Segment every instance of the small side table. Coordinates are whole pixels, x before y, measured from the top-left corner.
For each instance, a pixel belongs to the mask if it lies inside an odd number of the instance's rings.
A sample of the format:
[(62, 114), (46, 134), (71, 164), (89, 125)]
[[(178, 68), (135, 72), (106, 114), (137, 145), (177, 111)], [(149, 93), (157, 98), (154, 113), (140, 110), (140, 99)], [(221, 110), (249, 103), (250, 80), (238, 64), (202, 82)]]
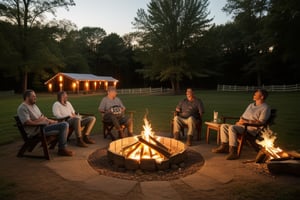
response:
[(215, 130), (217, 133), (217, 144), (221, 143), (220, 142), (220, 128), (221, 124), (220, 123), (210, 122), (205, 122), (206, 126), (207, 124), (206, 135), (206, 141), (208, 145), (209, 142), (210, 130)]

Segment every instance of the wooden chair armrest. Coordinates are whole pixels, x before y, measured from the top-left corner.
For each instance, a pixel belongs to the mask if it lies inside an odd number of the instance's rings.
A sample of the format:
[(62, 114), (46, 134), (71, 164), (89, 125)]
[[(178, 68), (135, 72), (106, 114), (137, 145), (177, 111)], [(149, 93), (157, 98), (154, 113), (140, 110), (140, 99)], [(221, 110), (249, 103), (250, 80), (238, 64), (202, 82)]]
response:
[(236, 120), (240, 119), (240, 117), (232, 116), (221, 116), (221, 119), (223, 123), (226, 123), (227, 120), (231, 120), (235, 119)]
[(250, 127), (248, 126), (253, 127), (261, 127), (266, 125), (262, 123), (258, 124), (244, 123), (246, 124), (242, 124), (246, 127)]
[(27, 125), (23, 125), (23, 127), (39, 127), (40, 128), (40, 132), (41, 133), (37, 134), (44, 137), (45, 133), (44, 135), (44, 128), (47, 124), (48, 126), (48, 124), (43, 123), (45, 124), (41, 124), (31, 125), (33, 124)]
[(131, 119), (133, 119), (133, 116), (136, 111), (132, 110), (127, 110), (129, 111), (125, 110), (125, 113), (129, 113)]
[(132, 113), (136, 113), (136, 111), (134, 110), (127, 110), (124, 112)]
[(95, 114), (87, 113), (76, 113), (82, 116), (95, 116)]
[(69, 116), (61, 118), (59, 118), (52, 116), (54, 117), (48, 117), (49, 119), (58, 121), (59, 122), (65, 121), (69, 119), (70, 117)]
[(76, 115), (87, 116), (95, 116), (95, 114), (91, 113), (87, 113), (75, 112)]
[(173, 116), (174, 117), (179, 115), (179, 112), (177, 111), (171, 111), (171, 113)]

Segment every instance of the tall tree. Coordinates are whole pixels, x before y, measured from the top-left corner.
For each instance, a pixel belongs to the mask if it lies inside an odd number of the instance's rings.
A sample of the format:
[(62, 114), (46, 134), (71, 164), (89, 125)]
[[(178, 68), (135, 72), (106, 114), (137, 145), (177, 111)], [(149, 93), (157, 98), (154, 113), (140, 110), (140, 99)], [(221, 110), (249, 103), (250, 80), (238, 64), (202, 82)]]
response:
[(270, 0), (227, 0), (227, 3), (223, 9), (226, 12), (233, 15), (235, 25), (241, 30), (241, 34), (243, 39), (241, 40), (242, 48), (245, 53), (249, 58), (246, 63), (240, 63), (248, 77), (250, 75), (256, 74), (257, 85), (259, 86), (262, 85), (263, 79), (262, 75), (268, 71), (266, 67), (265, 58), (269, 52), (268, 51), (270, 44), (266, 42), (264, 35), (264, 25), (265, 19), (267, 15), (270, 4)]
[(99, 27), (83, 27), (79, 32), (79, 37), (76, 42), (79, 44), (80, 50), (82, 54), (86, 59), (90, 68), (90, 72), (95, 72), (99, 62), (99, 57), (97, 53), (97, 49), (98, 47), (101, 43), (104, 38), (105, 38), (106, 34), (105, 30)]
[(122, 38), (118, 35), (114, 33), (111, 33), (103, 39), (101, 43), (98, 47), (97, 52), (98, 55), (100, 60), (96, 70), (96, 74), (102, 74), (106, 75), (113, 76), (121, 81), (122, 83), (121, 79), (126, 77), (123, 76), (129, 64), (128, 55), (128, 49), (125, 44), (125, 43)]
[(207, 0), (152, 0), (148, 5), (148, 15), (143, 9), (139, 9), (133, 23), (136, 29), (142, 33), (143, 40), (140, 46), (144, 49), (138, 52), (142, 53), (141, 58), (146, 67), (141, 71), (145, 77), (162, 81), (170, 81), (172, 88), (175, 93), (179, 88), (179, 84), (183, 77), (187, 77), (191, 78), (197, 73), (187, 64), (186, 57), (186, 50), (197, 38), (202, 36), (203, 32), (209, 25), (212, 19), (208, 19), (208, 15), (207, 8), (209, 4)]
[(79, 31), (80, 39), (80, 43), (82, 43), (82, 45), (88, 48), (88, 51), (92, 52), (96, 52), (98, 46), (106, 35), (106, 33), (104, 29), (95, 27), (84, 27)]
[(91, 72), (90, 71), (87, 59), (84, 55), (84, 50), (86, 50), (86, 48), (82, 47), (82, 44), (79, 31), (77, 30), (72, 30), (66, 34), (66, 37), (59, 42), (60, 46), (63, 56), (65, 65), (64, 70), (66, 72), (87, 73)]
[(19, 41), (18, 39), (19, 46), (18, 50), (22, 56), (22, 62), (19, 63), (19, 68), (23, 75), (23, 85), (22, 90), (25, 90), (27, 87), (28, 73), (32, 71), (33, 67), (32, 66), (33, 60), (30, 59), (32, 52), (30, 46), (32, 43), (32, 28), (42, 22), (44, 16), (43, 16), (46, 12), (55, 13), (56, 8), (60, 7), (64, 7), (68, 9), (69, 5), (70, 6), (76, 5), (73, 0), (3, 0), (0, 3), (0, 16), (2, 16), (0, 19), (3, 20), (8, 21), (14, 24), (17, 24), (19, 36)]
[(300, 72), (300, 42), (299, 38), (300, 32), (300, 1), (296, 0), (271, 0), (271, 5), (265, 26), (266, 28), (265, 34), (270, 44), (272, 44), (271, 52), (273, 65), (278, 67), (272, 69), (273, 74), (274, 72), (274, 77), (280, 77), (281, 79), (279, 83), (280, 85), (284, 79), (284, 83), (290, 83), (294, 84), (299, 82)]

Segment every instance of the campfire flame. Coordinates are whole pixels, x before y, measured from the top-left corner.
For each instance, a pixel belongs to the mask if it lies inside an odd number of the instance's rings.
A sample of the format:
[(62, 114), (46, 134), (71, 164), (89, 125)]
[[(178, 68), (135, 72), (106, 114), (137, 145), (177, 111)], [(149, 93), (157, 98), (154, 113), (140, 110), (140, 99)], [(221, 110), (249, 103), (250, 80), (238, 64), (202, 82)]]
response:
[(154, 132), (152, 132), (152, 128), (150, 123), (149, 122), (145, 116), (144, 121), (143, 129), (144, 129), (142, 132), (142, 137), (143, 135), (145, 140), (146, 139), (149, 143), (150, 137), (150, 136), (154, 136)]
[(276, 158), (281, 158), (281, 154), (283, 153), (283, 150), (278, 147), (274, 147), (274, 142), (276, 139), (277, 138), (275, 133), (271, 130), (269, 128), (262, 130), (262, 136), (263, 140), (261, 141), (255, 141), (264, 148), (270, 154), (271, 158), (271, 159)]
[(131, 145), (123, 151), (123, 155), (124, 155), (128, 158), (140, 161), (142, 159), (155, 159), (156, 163), (160, 163), (165, 159), (165, 155), (164, 155), (160, 152), (152, 148), (153, 146), (157, 146), (158, 149), (162, 149), (168, 153), (168, 149), (160, 143), (160, 137), (155, 137), (155, 133), (152, 130), (151, 124), (149, 122), (145, 116), (144, 118), (144, 123), (143, 128), (144, 130), (142, 131), (140, 136), (135, 136), (136, 140), (136, 142)]

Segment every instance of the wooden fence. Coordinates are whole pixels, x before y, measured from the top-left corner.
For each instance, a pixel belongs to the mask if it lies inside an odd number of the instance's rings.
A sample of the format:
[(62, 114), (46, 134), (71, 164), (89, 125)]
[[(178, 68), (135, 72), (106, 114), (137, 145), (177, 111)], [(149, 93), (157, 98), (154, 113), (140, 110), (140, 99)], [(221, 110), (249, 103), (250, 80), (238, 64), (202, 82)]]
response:
[(122, 89), (117, 89), (118, 94), (159, 94), (172, 93), (172, 90), (169, 88), (154, 88), (148, 87), (150, 88), (138, 88)]
[(296, 84), (292, 85), (264, 85), (260, 87), (256, 86), (247, 86), (229, 85), (218, 85), (217, 87), (217, 91), (254, 91), (259, 88), (261, 88), (271, 92), (295, 92), (300, 91), (300, 84)]
[(14, 93), (15, 95), (14, 90), (9, 90), (5, 91), (0, 91), (0, 96), (7, 96), (14, 95)]

